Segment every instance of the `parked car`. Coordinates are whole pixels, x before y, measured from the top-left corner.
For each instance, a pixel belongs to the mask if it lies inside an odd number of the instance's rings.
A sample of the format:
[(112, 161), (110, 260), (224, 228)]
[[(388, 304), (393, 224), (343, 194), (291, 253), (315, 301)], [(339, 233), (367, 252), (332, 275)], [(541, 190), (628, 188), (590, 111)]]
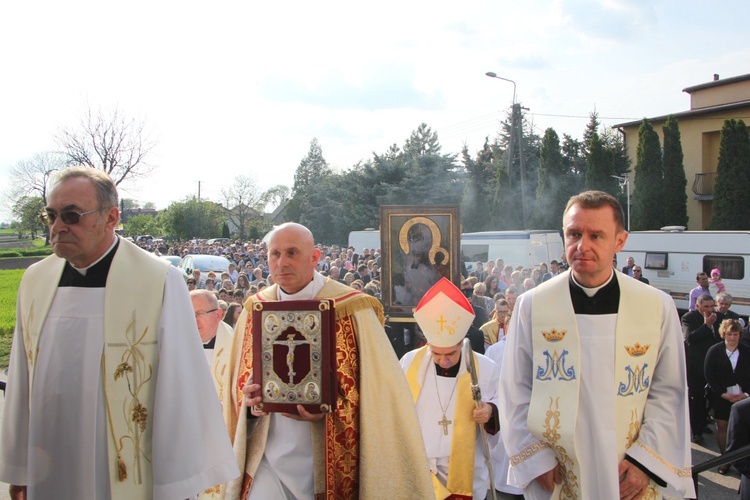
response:
[(211, 245), (215, 243), (220, 243), (221, 245), (225, 245), (230, 242), (229, 238), (214, 238), (206, 241), (206, 244)]
[(205, 280), (208, 272), (213, 271), (217, 274), (217, 278), (220, 278), (221, 273), (228, 271), (229, 261), (225, 257), (200, 254), (189, 254), (183, 258), (177, 267), (181, 270), (185, 278), (192, 275), (193, 269), (199, 269), (201, 272), (201, 284), (205, 284)]
[(160, 257), (161, 258), (165, 260), (169, 261), (172, 266), (179, 267), (179, 265), (182, 260), (182, 258), (178, 256), (169, 255), (165, 255)]

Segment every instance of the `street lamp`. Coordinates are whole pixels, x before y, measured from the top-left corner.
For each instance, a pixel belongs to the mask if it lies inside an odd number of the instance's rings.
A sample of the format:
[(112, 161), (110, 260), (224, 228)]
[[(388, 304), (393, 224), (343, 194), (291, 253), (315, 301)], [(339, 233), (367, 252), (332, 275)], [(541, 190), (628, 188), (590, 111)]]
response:
[(516, 103), (516, 85), (515, 81), (502, 77), (498, 76), (496, 73), (492, 72), (486, 72), (485, 74), (489, 77), (498, 79), (512, 83), (514, 88), (513, 99), (512, 104), (515, 105)]
[(610, 175), (619, 181), (620, 186), (625, 185), (626, 187), (626, 193), (627, 215), (627, 231), (630, 232), (630, 191), (629, 187), (630, 185), (630, 181), (628, 177), (623, 177), (615, 175)]
[(520, 168), (522, 208), (522, 220), (524, 229), (528, 228), (527, 219), (527, 208), (525, 186), (525, 170), (523, 148), (523, 133), (522, 126), (519, 126), (521, 118), (520, 111), (520, 105), (516, 103), (516, 81), (499, 76), (493, 72), (485, 72), (486, 76), (512, 83), (514, 88), (512, 105), (511, 126), (511, 135), (508, 146), (508, 161), (507, 170), (509, 181), (512, 167), (513, 149), (514, 137), (518, 143)]

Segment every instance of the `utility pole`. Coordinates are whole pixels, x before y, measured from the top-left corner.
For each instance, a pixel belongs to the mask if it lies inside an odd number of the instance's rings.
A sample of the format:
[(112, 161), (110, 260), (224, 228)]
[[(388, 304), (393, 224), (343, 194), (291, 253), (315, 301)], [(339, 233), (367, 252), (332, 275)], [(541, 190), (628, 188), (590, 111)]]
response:
[(201, 200), (201, 180), (197, 181), (198, 185), (198, 202), (202, 201)]

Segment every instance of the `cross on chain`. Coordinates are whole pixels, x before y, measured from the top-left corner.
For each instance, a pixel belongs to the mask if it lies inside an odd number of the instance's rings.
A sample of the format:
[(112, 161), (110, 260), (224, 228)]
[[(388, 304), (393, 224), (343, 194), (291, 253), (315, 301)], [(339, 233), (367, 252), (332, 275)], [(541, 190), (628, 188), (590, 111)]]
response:
[(443, 427), (443, 429), (444, 435), (448, 435), (448, 425), (452, 423), (452, 421), (447, 419), (444, 413), (443, 416), (442, 420), (437, 422), (437, 423)]

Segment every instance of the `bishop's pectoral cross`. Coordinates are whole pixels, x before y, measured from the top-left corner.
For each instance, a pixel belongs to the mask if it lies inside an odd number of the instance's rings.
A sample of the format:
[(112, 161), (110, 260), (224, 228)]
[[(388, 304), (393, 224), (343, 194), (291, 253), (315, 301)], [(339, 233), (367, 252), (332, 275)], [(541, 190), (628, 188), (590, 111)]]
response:
[(437, 423), (443, 427), (443, 429), (444, 435), (448, 435), (448, 425), (452, 423), (452, 421), (447, 419), (445, 414), (443, 414), (443, 416), (442, 420), (437, 422)]
[(286, 345), (288, 348), (287, 356), (286, 358), (288, 369), (289, 385), (294, 385), (294, 377), (296, 373), (293, 369), (294, 359), (295, 361), (295, 356), (294, 352), (297, 345), (308, 343), (304, 340), (294, 340), (295, 334), (290, 332), (287, 336), (287, 340), (283, 341), (277, 341), (273, 343), (276, 345)]

